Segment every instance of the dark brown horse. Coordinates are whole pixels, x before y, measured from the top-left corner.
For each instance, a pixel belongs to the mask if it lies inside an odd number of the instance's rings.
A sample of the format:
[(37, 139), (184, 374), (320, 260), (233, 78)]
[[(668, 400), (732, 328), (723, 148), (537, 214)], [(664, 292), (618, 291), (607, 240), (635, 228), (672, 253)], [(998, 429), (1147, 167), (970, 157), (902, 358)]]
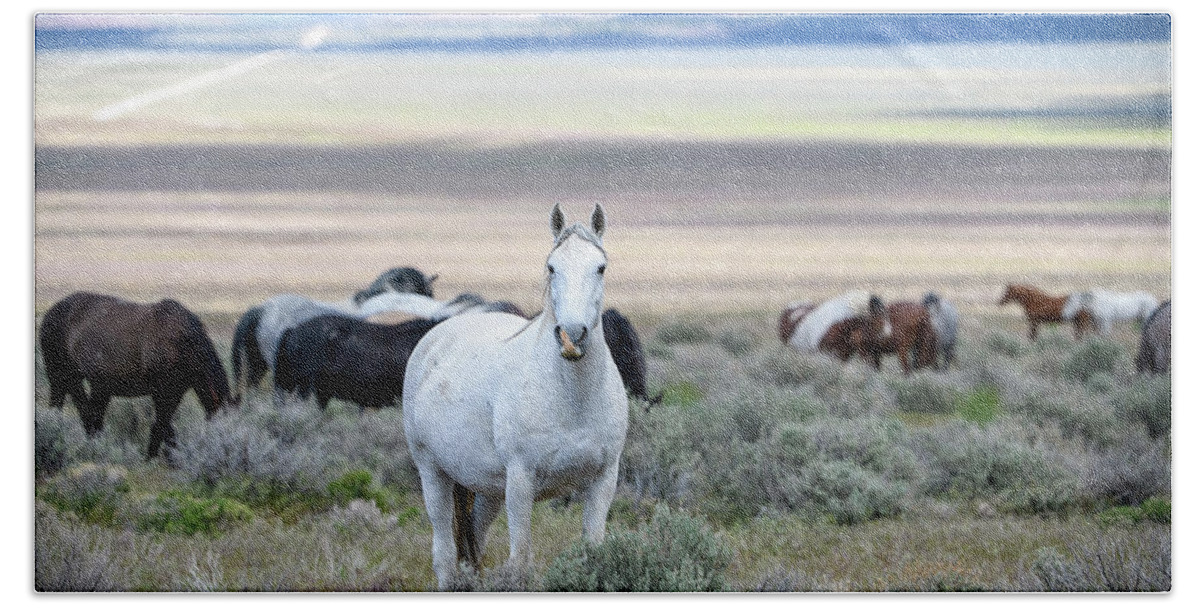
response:
[[(1029, 338), (1036, 341), (1038, 325), (1042, 323), (1059, 323), (1064, 321), (1062, 314), (1063, 307), (1069, 296), (1052, 296), (1034, 287), (1020, 284), (1007, 284), (1003, 297), (997, 304), (1003, 305), (1014, 301), (1023, 307), (1029, 326)], [(1075, 331), (1075, 338), (1080, 339), (1084, 333), (1094, 327), (1089, 312), (1081, 311), (1073, 320)]]
[[(176, 300), (166, 299), (154, 304), (138, 304), (99, 294), (78, 292), (63, 299), (50, 308), (40, 325), (40, 346), (50, 389), (50, 406), (62, 409), (67, 395), (71, 396), (87, 434), (94, 435), (103, 429), (105, 412), (112, 396), (136, 397), (149, 395), (154, 401), (155, 417), (149, 438), (148, 458), (156, 457), (162, 444), (173, 445), (175, 432), (171, 421), (184, 394), (189, 390), (194, 390), (208, 418), (231, 399), (225, 371), (200, 320)], [(89, 392), (84, 391), (85, 379), (89, 385)]]
[[(933, 366), (936, 360), (937, 337), (928, 312), (923, 305), (913, 302), (893, 302), (887, 306), (887, 316), (891, 330), (890, 335), (875, 338), (868, 334), (863, 334), (863, 338), (859, 342), (861, 355), (870, 360), (876, 369), (881, 369), (882, 354), (896, 354), (905, 375), (909, 374), (912, 370)], [(911, 366), (909, 360), (912, 356)]]
[(1137, 373), (1147, 373), (1152, 375), (1169, 373), (1171, 366), (1171, 300), (1166, 300), (1154, 311), (1143, 325), (1139, 347), (1135, 361)]

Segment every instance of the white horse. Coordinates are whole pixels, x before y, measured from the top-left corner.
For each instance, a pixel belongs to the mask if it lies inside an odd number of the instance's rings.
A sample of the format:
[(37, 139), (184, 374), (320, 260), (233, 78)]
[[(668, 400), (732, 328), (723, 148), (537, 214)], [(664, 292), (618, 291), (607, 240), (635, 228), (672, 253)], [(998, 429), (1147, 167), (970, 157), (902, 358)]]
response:
[(821, 303), (805, 315), (796, 327), (788, 340), (788, 344), (800, 352), (816, 353), (821, 341), (833, 325), (841, 321), (866, 313), (870, 296), (867, 291), (858, 290), (849, 292)]
[(615, 492), (619, 462), (627, 430), (628, 403), (623, 383), (606, 344), (601, 316), (607, 256), (601, 243), (606, 217), (598, 204), (592, 213), (590, 229), (578, 223), (566, 228), (558, 204), (550, 215), (554, 244), (546, 262), (547, 279), (543, 312), (531, 320), (504, 313), (484, 313), (456, 316), (435, 327), (420, 341), (409, 360), (403, 390), (403, 420), (408, 445), (420, 475), (425, 504), (433, 527), (432, 559), (440, 590), (448, 588), (460, 560), (478, 568), (487, 532), (502, 505), (506, 508), (509, 531), (509, 565), (523, 570), (532, 562), (531, 517), (533, 502), (577, 489), (583, 491), (583, 538), (596, 544), (604, 538), (606, 516)]
[(1133, 292), (1114, 292), (1103, 289), (1095, 288), (1087, 291), (1071, 293), (1062, 309), (1062, 318), (1073, 320), (1080, 311), (1085, 310), (1091, 315), (1098, 331), (1107, 336), (1111, 331), (1114, 322), (1134, 320), (1144, 323), (1159, 305), (1158, 300), (1152, 295), (1143, 291)]
[(959, 317), (956, 309), (952, 304), (933, 292), (928, 292), (923, 299), (923, 304), (929, 315), (935, 333), (937, 345), (937, 351), (934, 362), (934, 368), (937, 369), (939, 365), (939, 357), (943, 365), (947, 368), (956, 360), (956, 351)]

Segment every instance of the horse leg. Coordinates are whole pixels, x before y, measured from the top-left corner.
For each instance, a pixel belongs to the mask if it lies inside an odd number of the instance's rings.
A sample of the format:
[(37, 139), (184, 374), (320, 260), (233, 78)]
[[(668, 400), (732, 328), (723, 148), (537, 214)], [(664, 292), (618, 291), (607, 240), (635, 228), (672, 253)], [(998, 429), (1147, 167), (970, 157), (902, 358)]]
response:
[(1029, 320), (1029, 336), (1031, 341), (1036, 341), (1037, 336), (1038, 324), (1037, 320)]
[(582, 522), (583, 526), (583, 538), (588, 542), (597, 544), (603, 541), (607, 515), (614, 497), (617, 484), (618, 462), (614, 460), (608, 464), (601, 477), (585, 490)]
[(532, 563), (531, 538), (531, 514), (535, 496), (533, 475), (520, 463), (510, 463), (506, 469), (506, 487), (505, 500), (509, 531), (510, 553), (507, 565), (523, 571)]
[(434, 571), (438, 581), (438, 589), (443, 591), (448, 590), (452, 580), (457, 571), (456, 552), (454, 533), (454, 516), (453, 481), (441, 471), (437, 469), (430, 463), (418, 464), (423, 497), (433, 530), (432, 547), (432, 562)]
[(175, 391), (156, 391), (152, 396), (155, 412), (155, 420), (151, 428), (147, 457), (149, 461), (157, 456), (163, 443), (172, 448), (176, 447), (175, 438), (175, 432), (172, 422), (175, 413), (182, 397), (182, 393)]
[(103, 430), (106, 411), (111, 398), (111, 393), (104, 389), (93, 384), (90, 397), (81, 401), (77, 401), (77, 409), (80, 415), (81, 421), (88, 436), (94, 436)]
[(473, 510), (474, 539), (477, 545), (475, 554), (480, 564), (482, 563), (487, 542), (487, 536), (490, 527), (498, 515), (503, 504), (503, 500), (477, 493)]

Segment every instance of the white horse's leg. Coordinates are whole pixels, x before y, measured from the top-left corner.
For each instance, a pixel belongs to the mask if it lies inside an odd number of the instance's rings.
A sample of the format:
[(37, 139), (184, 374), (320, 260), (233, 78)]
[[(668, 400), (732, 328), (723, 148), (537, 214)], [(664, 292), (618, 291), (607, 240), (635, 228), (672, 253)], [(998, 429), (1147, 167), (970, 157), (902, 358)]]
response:
[(481, 563), (485, 552), (488, 531), (498, 514), (504, 501), (498, 498), (494, 498), (483, 494), (476, 494), (476, 498), (473, 511), (473, 523), (475, 538), (478, 545), (477, 554)]
[(605, 470), (601, 478), (596, 481), (585, 491), (582, 523), (583, 527), (583, 536), (586, 541), (597, 544), (603, 541), (605, 533), (607, 515), (614, 497), (617, 484), (618, 472), (618, 462), (613, 461)]
[(426, 510), (433, 529), (432, 552), (432, 564), (438, 583), (439, 590), (446, 590), (452, 577), (457, 571), (457, 558), (453, 527), (454, 508), (453, 495), (453, 481), (431, 464), (419, 465), (419, 471)]
[(508, 466), (506, 472), (506, 492), (505, 499), (510, 541), (510, 552), (508, 564), (523, 570), (532, 563), (531, 534), (531, 514), (535, 496), (533, 475), (521, 464), (513, 463)]

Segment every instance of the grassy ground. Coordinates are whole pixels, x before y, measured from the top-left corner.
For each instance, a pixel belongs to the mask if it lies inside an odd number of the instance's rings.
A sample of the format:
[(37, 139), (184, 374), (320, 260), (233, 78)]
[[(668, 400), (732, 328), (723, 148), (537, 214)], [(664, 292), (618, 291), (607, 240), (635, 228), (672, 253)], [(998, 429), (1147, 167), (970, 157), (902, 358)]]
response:
[[(951, 371), (903, 378), (893, 358), (879, 375), (857, 361), (847, 365), (791, 353), (750, 320), (675, 317), (641, 328), (650, 355), (651, 391), (665, 390), (665, 402), (648, 413), (634, 400), (620, 490), (609, 519), (611, 531), (645, 529), (657, 504), (699, 516), (734, 558), (722, 573), (728, 589), (780, 591), (1163, 589), (1170, 585), (1170, 444), (1146, 435), (1170, 408), (1169, 381), (1148, 384), (1132, 377), (1133, 332), (1123, 329), (1110, 340), (1075, 343), (1059, 328), (1034, 345), (1006, 329), (991, 328), (964, 343), (961, 363)], [(104, 435), (85, 442), (72, 407), (61, 417), (44, 408), (44, 387), (38, 382), (38, 447), (60, 459), (39, 458), (37, 527), (38, 579), (42, 587), (158, 590), (428, 590), (434, 583), (428, 557), (430, 532), (396, 408), (375, 412), (337, 401), (323, 414), (311, 403), (276, 408), (265, 391), (252, 391), (248, 404), (208, 423), (190, 394), (176, 419), (182, 443), (177, 466), (141, 461), (151, 416), (143, 399), (115, 399)], [(580, 536), (580, 504), (559, 499), (539, 504), (533, 517), (537, 566), (520, 588), (539, 590), (546, 568)], [(789, 494), (791, 476), (833, 465), (847, 472), (809, 481), (829, 494)], [(489, 538), (486, 572), (495, 577), (508, 549), (503, 515)], [(104, 494), (105, 483), (83, 480), (90, 462), (119, 470), (121, 488)], [(795, 432), (811, 433), (818, 450), (795, 461), (782, 441)], [(154, 506), (165, 497), (185, 496), (191, 508)], [(70, 502), (63, 495), (108, 496), (105, 500)], [(1154, 501), (1165, 502), (1167, 515), (1149, 515)], [(368, 483), (349, 483), (359, 471), (367, 473)]]

